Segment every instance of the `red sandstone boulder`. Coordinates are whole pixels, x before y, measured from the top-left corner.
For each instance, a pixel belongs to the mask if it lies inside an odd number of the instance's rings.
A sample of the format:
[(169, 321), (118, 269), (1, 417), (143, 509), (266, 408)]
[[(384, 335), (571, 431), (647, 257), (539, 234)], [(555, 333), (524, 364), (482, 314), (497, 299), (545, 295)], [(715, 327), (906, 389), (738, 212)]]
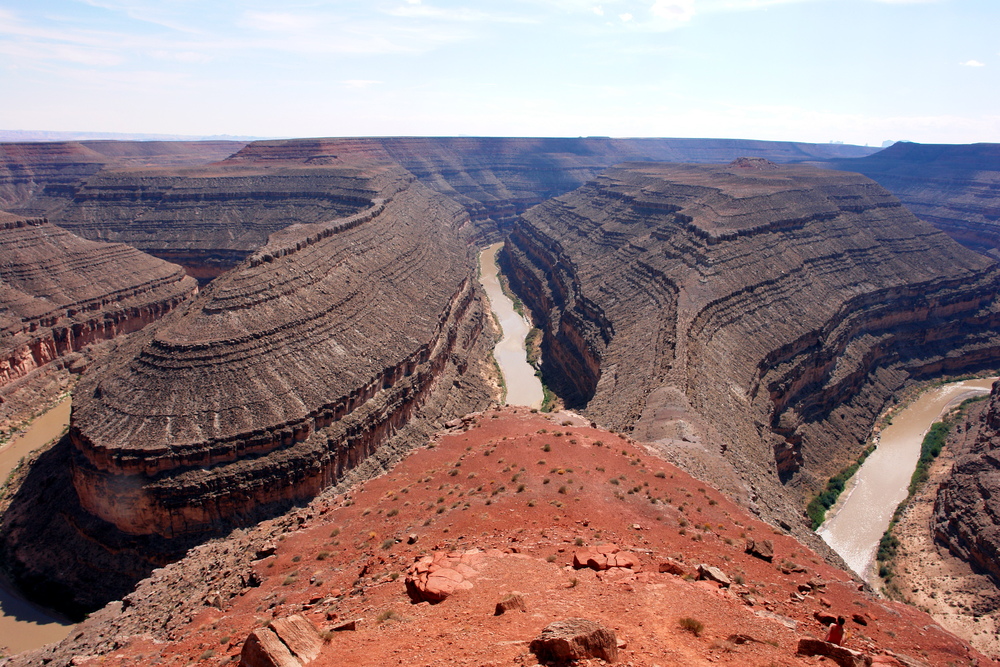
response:
[(837, 645), (816, 639), (810, 638), (801, 638), (798, 643), (797, 654), (807, 656), (820, 656), (827, 657), (841, 667), (868, 667), (871, 663), (871, 659), (859, 652)]
[(527, 611), (524, 598), (521, 594), (515, 593), (506, 596), (496, 604), (495, 616), (499, 616), (509, 611), (518, 611), (525, 612)]
[(773, 561), (773, 542), (770, 540), (761, 540), (747, 539), (745, 549), (745, 553), (769, 562)]
[(312, 661), (319, 655), (322, 645), (322, 641), (316, 628), (307, 618), (301, 615), (294, 615), (284, 618), (275, 620), (269, 626), (255, 630), (248, 637), (241, 652), (240, 667), (300, 667)]
[(405, 581), (407, 593), (414, 602), (426, 602), (437, 603), (443, 601), (459, 590), (471, 589), (472, 585), (467, 579), (478, 574), (473, 565), (482, 560), (483, 554), (476, 550), (464, 552), (441, 553), (422, 557), (409, 568)]
[(580, 618), (570, 618), (549, 624), (542, 632), (540, 636), (532, 641), (529, 648), (540, 662), (568, 663), (572, 661), (599, 658), (612, 663), (617, 660), (617, 640), (613, 631), (593, 621)]
[(594, 547), (590, 547), (574, 552), (573, 561), (573, 567), (577, 569), (590, 568), (599, 571), (615, 568), (630, 568), (638, 572), (640, 568), (638, 561), (633, 555), (626, 552), (621, 552), (617, 545), (610, 544)]

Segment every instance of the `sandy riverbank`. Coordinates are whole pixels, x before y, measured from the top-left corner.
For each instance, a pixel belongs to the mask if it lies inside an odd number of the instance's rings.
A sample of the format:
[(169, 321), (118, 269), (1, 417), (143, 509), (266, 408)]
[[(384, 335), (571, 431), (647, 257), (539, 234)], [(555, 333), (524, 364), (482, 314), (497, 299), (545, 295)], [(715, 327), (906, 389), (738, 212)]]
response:
[[(894, 593), (905, 601), (929, 612), (944, 628), (968, 641), (977, 649), (994, 658), (1000, 658), (1000, 592), (987, 577), (974, 573), (967, 563), (951, 555), (946, 549), (935, 543), (931, 531), (931, 519), (938, 488), (955, 462), (954, 447), (950, 438), (949, 444), (930, 468), (928, 481), (910, 503), (893, 532), (900, 543), (894, 563)], [(987, 404), (982, 403), (972, 409), (956, 428), (964, 433), (967, 422), (978, 418), (979, 411)]]

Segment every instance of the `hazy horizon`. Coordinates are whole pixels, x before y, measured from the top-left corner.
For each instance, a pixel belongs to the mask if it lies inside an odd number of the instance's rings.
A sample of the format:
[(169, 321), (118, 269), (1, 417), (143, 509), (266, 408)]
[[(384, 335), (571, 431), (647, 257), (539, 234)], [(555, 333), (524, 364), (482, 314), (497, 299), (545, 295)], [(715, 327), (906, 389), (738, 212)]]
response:
[(8, 101), (0, 113), (0, 129), (42, 132), (108, 133), (203, 137), (495, 136), (729, 138), (880, 146), (887, 140), (944, 143), (1000, 142), (1000, 49), (992, 29), (1000, 23), (1000, 5), (982, 0), (519, 0), (466, 4), (453, 0), (298, 0), (277, 6), (260, 0), (193, 2), (189, 0), (0, 0), (0, 82)]

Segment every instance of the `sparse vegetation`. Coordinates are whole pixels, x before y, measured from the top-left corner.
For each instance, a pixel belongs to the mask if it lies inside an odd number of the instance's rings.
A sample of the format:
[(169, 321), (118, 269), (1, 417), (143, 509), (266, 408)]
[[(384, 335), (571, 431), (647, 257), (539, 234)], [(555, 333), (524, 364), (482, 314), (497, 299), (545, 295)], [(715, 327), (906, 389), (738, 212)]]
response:
[(683, 617), (678, 620), (678, 624), (682, 630), (689, 632), (696, 636), (700, 636), (704, 629), (704, 624), (700, 621), (691, 617)]
[(845, 487), (846, 483), (875, 449), (874, 443), (865, 449), (856, 461), (842, 470), (836, 475), (828, 480), (826, 487), (821, 493), (816, 495), (807, 505), (806, 512), (810, 520), (811, 529), (816, 530), (825, 520), (826, 511), (834, 505)]

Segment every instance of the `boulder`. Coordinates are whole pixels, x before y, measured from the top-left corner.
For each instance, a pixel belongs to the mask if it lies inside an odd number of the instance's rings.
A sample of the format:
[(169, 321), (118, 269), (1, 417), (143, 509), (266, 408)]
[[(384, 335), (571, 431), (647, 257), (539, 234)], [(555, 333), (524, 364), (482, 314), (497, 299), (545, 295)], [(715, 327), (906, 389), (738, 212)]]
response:
[(747, 539), (745, 549), (745, 553), (761, 559), (771, 563), (773, 559), (773, 542), (770, 540), (761, 540)]
[(552, 623), (545, 627), (539, 637), (531, 641), (529, 648), (540, 662), (568, 663), (572, 661), (599, 658), (608, 662), (617, 661), (617, 639), (613, 631), (593, 621), (581, 618), (570, 618)]
[(496, 604), (495, 616), (502, 615), (508, 611), (515, 611), (527, 612), (524, 598), (521, 594), (515, 593), (506, 596)]
[(316, 628), (311, 621), (301, 614), (274, 620), (270, 625), (253, 631), (244, 643), (240, 659), (240, 667), (300, 667), (312, 661), (319, 655), (322, 645), (322, 641)]
[(702, 564), (698, 566), (698, 579), (703, 580), (707, 580), (716, 582), (720, 584), (724, 587), (728, 587), (731, 585), (731, 581), (725, 573), (717, 567)]
[(658, 571), (661, 573), (668, 573), (677, 576), (683, 576), (691, 573), (689, 571), (682, 563), (670, 558), (665, 558), (658, 564)]
[(838, 645), (811, 638), (801, 638), (798, 643), (797, 654), (807, 656), (820, 656), (827, 657), (841, 667), (870, 667), (872, 660), (864, 654)]
[(446, 599), (459, 590), (472, 589), (472, 584), (467, 579), (478, 573), (473, 566), (484, 556), (477, 549), (465, 552), (439, 553), (432, 556), (421, 557), (409, 568), (405, 581), (407, 593), (414, 603), (424, 602), (439, 603)]
[(620, 550), (616, 545), (608, 544), (595, 547), (589, 547), (574, 552), (573, 561), (573, 567), (577, 569), (588, 568), (599, 571), (615, 568), (630, 568), (638, 572), (640, 568), (638, 562), (634, 555)]

